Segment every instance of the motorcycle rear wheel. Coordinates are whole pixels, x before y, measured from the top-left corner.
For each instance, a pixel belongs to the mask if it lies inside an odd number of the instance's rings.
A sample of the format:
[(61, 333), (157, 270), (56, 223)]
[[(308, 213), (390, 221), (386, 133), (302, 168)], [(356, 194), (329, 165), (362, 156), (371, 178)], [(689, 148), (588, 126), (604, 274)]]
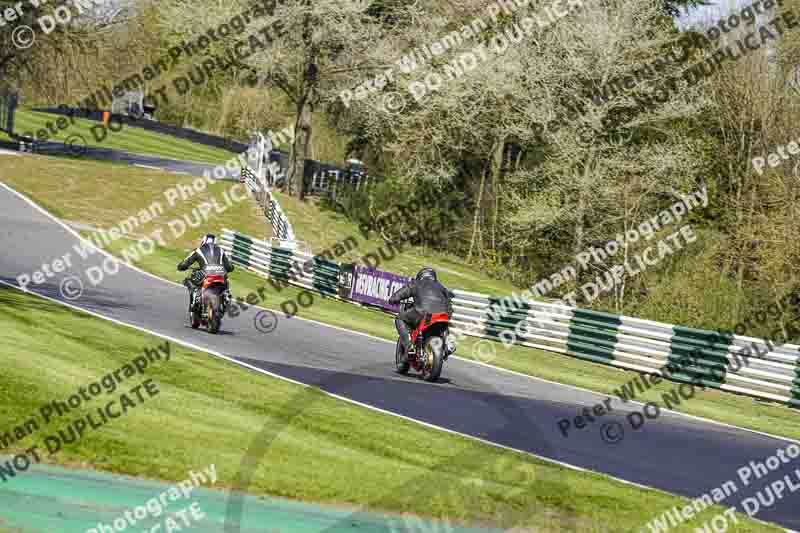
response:
[(190, 318), (191, 322), (190, 324), (192, 329), (198, 329), (201, 324), (201, 315), (200, 310), (195, 307), (190, 314)]
[(410, 364), (407, 359), (403, 363), (403, 347), (399, 339), (398, 340), (396, 346), (396, 371), (399, 373), (404, 375), (408, 373), (410, 366)]
[(209, 333), (216, 334), (220, 330), (222, 314), (220, 311), (219, 299), (212, 296), (209, 300), (207, 311), (208, 315), (208, 329)]
[(437, 381), (441, 373), (443, 365), (443, 349), (435, 350), (431, 343), (437, 339), (441, 342), (443, 342), (440, 337), (432, 336), (424, 341), (422, 356), (422, 377), (425, 381), (432, 382)]

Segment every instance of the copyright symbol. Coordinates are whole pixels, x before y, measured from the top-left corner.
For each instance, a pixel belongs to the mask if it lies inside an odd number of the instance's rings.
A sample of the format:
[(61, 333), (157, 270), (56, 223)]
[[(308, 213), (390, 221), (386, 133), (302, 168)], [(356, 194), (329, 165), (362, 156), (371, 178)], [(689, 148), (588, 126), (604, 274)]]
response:
[(603, 424), (601, 427), (601, 438), (607, 443), (612, 444), (616, 444), (622, 441), (624, 437), (624, 429), (621, 423), (617, 422), (609, 422)]
[(477, 360), (481, 362), (488, 363), (492, 361), (496, 356), (496, 350), (495, 343), (486, 339), (482, 339), (474, 345), (474, 352)]
[(60, 283), (60, 292), (64, 298), (73, 301), (81, 297), (83, 290), (83, 285), (80, 278), (76, 276), (70, 276), (62, 279)]
[[(20, 25), (15, 28), (12, 33), (12, 41), (15, 46), (19, 49), (26, 49), (31, 47), (34, 42), (35, 38), (35, 34), (33, 30), (30, 26), (24, 25)], [(25, 39), (22, 35), (27, 32), (30, 33), (30, 39)]]
[(262, 310), (254, 316), (254, 325), (257, 330), (262, 333), (271, 333), (277, 328), (278, 322), (278, 317), (272, 311)]
[(77, 156), (83, 156), (87, 152), (88, 148), (85, 138), (81, 135), (77, 134), (72, 134), (67, 138), (65, 143), (68, 148), (70, 153)]
[(398, 113), (402, 112), (406, 104), (404, 99), (399, 93), (395, 92), (388, 92), (382, 96), (382, 105), (385, 110), (391, 112)]

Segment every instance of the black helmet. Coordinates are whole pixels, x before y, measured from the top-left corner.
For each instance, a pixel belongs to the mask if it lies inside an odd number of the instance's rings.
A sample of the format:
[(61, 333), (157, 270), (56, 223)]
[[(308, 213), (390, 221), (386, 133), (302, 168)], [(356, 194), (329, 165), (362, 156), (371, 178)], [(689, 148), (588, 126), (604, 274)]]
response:
[(205, 245), (206, 244), (215, 244), (216, 240), (216, 238), (214, 234), (206, 234), (202, 239), (200, 245), (201, 246)]
[(437, 282), (437, 275), (434, 269), (429, 267), (425, 267), (417, 273), (416, 278), (417, 282), (423, 279), (431, 279)]

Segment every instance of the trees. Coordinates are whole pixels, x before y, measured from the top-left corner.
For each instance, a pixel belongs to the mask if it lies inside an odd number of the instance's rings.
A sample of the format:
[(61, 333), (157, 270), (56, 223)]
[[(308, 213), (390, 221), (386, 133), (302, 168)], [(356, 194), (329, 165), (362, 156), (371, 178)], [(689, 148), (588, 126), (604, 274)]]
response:
[[(463, 184), (474, 208), (466, 257), (505, 257), (506, 266), (527, 268), (538, 262), (560, 263), (591, 245), (605, 242), (679, 190), (688, 191), (694, 184), (702, 165), (701, 142), (687, 134), (689, 122), (705, 105), (697, 90), (679, 77), (680, 64), (666, 64), (634, 79), (635, 74), (669, 54), (681, 54), (678, 36), (660, 1), (588, 3), (574, 6), (568, 14), (533, 24), (524, 19), (532, 12), (543, 18), (545, 3), (491, 22), (475, 42), (465, 42), (431, 63), (431, 67), (415, 70), (399, 88), (427, 87), (422, 98), (406, 97), (402, 112), (392, 112), (371, 99), (354, 109), (366, 137), (397, 158), (392, 169), (405, 180), (451, 181)], [(611, 82), (635, 81), (633, 88), (597, 95)], [(664, 86), (670, 92), (663, 101)]]
[[(755, 172), (753, 157), (763, 157), (800, 136), (800, 129), (795, 118), (800, 110), (800, 94), (794, 84), (800, 59), (800, 41), (797, 31), (785, 31), (774, 50), (762, 49), (720, 70), (706, 88), (712, 104), (709, 125), (719, 143), (717, 173), (719, 180), (720, 197), (719, 216), (723, 223), (727, 246), (720, 253), (721, 275), (732, 279), (738, 291), (733, 305), (740, 312), (750, 300), (763, 308), (780, 300), (783, 294), (797, 288), (800, 252), (796, 237), (799, 228), (798, 201), (800, 194), (800, 168), (797, 160), (791, 157), (775, 168), (768, 166), (761, 172)], [(784, 2), (778, 12), (798, 9), (798, 1)]]
[(130, 13), (125, 4), (97, 2), (90, 0), (62, 5), (44, 2), (17, 2), (9, 0), (0, 0), (0, 13), (13, 13), (14, 20), (5, 20), (0, 29), (0, 79), (26, 85), (39, 99), (51, 99), (70, 91), (83, 80), (75, 79), (85, 72), (87, 64), (97, 68), (97, 63), (91, 60), (96, 57), (98, 41), (102, 42), (104, 35), (119, 25), (128, 23)]
[[(341, 137), (351, 141), (347, 151), (387, 178), (387, 186), (377, 194), (352, 202), (376, 216), (411, 198), (449, 196), (468, 212), (441, 234), (420, 236), (415, 243), (433, 244), (522, 284), (558, 271), (589, 247), (598, 247), (676, 200), (676, 192), (693, 190), (704, 182), (719, 196), (708, 225), (724, 220), (714, 234), (720, 242), (732, 241), (727, 250), (714, 258), (715, 273), (733, 278), (742, 292), (748, 281), (780, 272), (783, 286), (795, 275), (793, 253), (782, 256), (776, 245), (756, 247), (769, 241), (758, 236), (767, 233), (784, 247), (791, 245), (789, 214), (795, 194), (794, 176), (776, 171), (757, 177), (748, 160), (792, 136), (796, 102), (771, 75), (741, 70), (751, 59), (732, 64), (702, 82), (682, 71), (715, 49), (697, 50), (703, 43), (677, 31), (669, 13), (694, 2), (653, 0), (588, 2), (576, 0), (503, 3), (468, 0), (413, 1), (409, 0), (258, 0), (238, 0), (232, 4), (167, 0), (151, 4), (122, 30), (108, 32), (126, 53), (114, 54), (91, 71), (96, 77), (122, 71), (148, 53), (163, 57), (171, 47), (196, 39), (240, 13), (260, 6), (261, 14), (249, 18), (242, 33), (215, 39), (205, 50), (187, 58), (163, 77), (180, 76), (218, 56), (229, 68), (199, 84), (191, 95), (219, 104), (214, 110), (186, 99), (172, 116), (177, 121), (189, 115), (226, 122), (238, 112), (249, 115), (235, 120), (243, 127), (275, 126), (276, 116), (290, 113), (296, 135), (291, 144), (290, 190), (301, 197), (305, 194), (304, 167), (320, 134), (319, 119), (328, 119)], [(785, 32), (779, 52), (783, 76), (794, 75), (800, 48), (795, 32)], [(639, 252), (640, 244), (627, 243), (613, 259), (593, 262), (583, 276), (593, 276)], [(615, 286), (615, 307), (623, 305), (646, 276)], [(243, 75), (256, 72), (263, 85), (238, 92)], [(236, 106), (238, 95), (253, 94), (258, 105)], [(385, 238), (411, 229), (403, 219)], [(155, 35), (157, 44), (147, 48), (141, 35)], [(255, 52), (236, 55), (236, 42)]]
[[(291, 166), (288, 178), (290, 189), (302, 198), (306, 192), (303, 174), (305, 159), (312, 157), (313, 116), (322, 103), (336, 99), (343, 82), (352, 82), (363, 67), (362, 63), (385, 29), (377, 18), (369, 16), (365, 11), (365, 3), (335, 0), (279, 0), (271, 2), (266, 15), (248, 26), (248, 35), (256, 35), (259, 29), (270, 28), (269, 36), (264, 32), (258, 37), (266, 41), (259, 52), (243, 60), (243, 64), (255, 70), (267, 84), (280, 90), (294, 107), (295, 135), (290, 154)], [(197, 5), (176, 2), (171, 4), (166, 21), (173, 28), (191, 26), (190, 21), (195, 21)], [(226, 12), (230, 12), (230, 6), (225, 5)], [(240, 2), (239, 7), (246, 5)]]

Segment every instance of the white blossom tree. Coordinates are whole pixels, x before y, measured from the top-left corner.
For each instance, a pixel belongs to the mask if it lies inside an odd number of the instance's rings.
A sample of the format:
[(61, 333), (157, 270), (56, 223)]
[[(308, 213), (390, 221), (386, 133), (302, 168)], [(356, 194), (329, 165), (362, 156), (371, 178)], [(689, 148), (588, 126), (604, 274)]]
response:
[[(607, 240), (642, 216), (646, 207), (693, 186), (702, 163), (699, 144), (689, 133), (688, 122), (706, 105), (698, 90), (681, 79), (679, 73), (688, 63), (666, 64), (630, 89), (607, 95), (605, 103), (593, 95), (594, 89), (629, 76), (669, 54), (682, 59), (684, 46), (659, 1), (586, 3), (540, 29), (537, 25), (517, 42), (512, 42), (525, 27), (524, 18), (535, 12), (543, 19), (546, 2), (535, 3), (530, 10), (492, 20), (476, 42), (468, 42), (437, 59), (438, 67), (417, 70), (400, 90), (405, 96), (405, 108), (394, 113), (377, 99), (367, 100), (354, 111), (368, 138), (395, 159), (394, 169), (408, 180), (465, 181), (475, 208), (467, 257), (502, 246), (524, 264), (525, 256), (546, 241), (541, 234), (568, 241), (573, 255), (589, 245)], [(509, 143), (522, 148), (521, 166), (510, 165), (514, 172), (500, 172), (506, 167)], [(418, 101), (409, 96), (408, 83), (415, 82), (429, 88)], [(661, 103), (652, 98), (655, 93), (665, 86), (670, 97)], [(431, 89), (431, 72), (444, 79), (438, 89)], [(642, 106), (636, 102), (653, 99), (654, 106)], [(639, 107), (638, 113), (618, 114)], [(453, 74), (460, 65), (464, 75)]]

